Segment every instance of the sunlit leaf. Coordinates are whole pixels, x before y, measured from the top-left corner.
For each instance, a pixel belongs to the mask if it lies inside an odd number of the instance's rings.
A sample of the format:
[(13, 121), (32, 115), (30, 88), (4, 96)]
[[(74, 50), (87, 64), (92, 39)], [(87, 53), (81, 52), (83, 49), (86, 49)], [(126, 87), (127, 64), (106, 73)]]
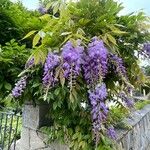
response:
[(27, 38), (31, 36), (32, 35), (38, 31), (36, 30), (32, 30), (34, 31), (30, 31), (25, 37), (24, 36), (22, 40)]
[(32, 43), (33, 47), (33, 48), (37, 45), (40, 39), (40, 35), (38, 33), (34, 36), (33, 41), (33, 45)]
[(106, 35), (109, 41), (115, 45), (117, 45), (116, 40), (113, 36), (107, 33), (106, 34)]

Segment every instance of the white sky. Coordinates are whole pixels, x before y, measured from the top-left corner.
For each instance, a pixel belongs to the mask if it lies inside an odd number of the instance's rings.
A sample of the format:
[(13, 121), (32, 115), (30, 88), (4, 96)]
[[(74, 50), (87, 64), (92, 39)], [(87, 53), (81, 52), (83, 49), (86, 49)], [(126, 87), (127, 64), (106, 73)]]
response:
[[(123, 11), (122, 10), (121, 14), (126, 14), (134, 11), (138, 11), (142, 9), (149, 15), (150, 15), (150, 0), (117, 0), (115, 1), (122, 2), (124, 7), (125, 7)], [(38, 8), (38, 4), (39, 0), (20, 0), (24, 5), (26, 7), (29, 9), (34, 9)], [(15, 2), (18, 0), (12, 0), (11, 1)]]

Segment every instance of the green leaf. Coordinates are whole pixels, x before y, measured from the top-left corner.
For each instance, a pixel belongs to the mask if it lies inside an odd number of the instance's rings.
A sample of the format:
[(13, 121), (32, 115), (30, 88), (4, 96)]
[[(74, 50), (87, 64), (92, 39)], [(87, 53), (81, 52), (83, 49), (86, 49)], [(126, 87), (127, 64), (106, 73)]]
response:
[(47, 6), (46, 4), (46, 9), (48, 9), (52, 6), (53, 2), (48, 2)]
[(61, 36), (63, 36), (71, 34), (73, 32), (65, 32), (61, 33)]
[(40, 39), (40, 35), (38, 33), (34, 36), (33, 41), (33, 45), (32, 43), (33, 48), (37, 45)]
[(64, 87), (65, 81), (64, 75), (62, 70), (61, 72), (60, 70), (59, 79), (60, 77), (60, 82), (62, 86), (63, 87)]
[(4, 86), (7, 90), (11, 90), (12, 87), (10, 83), (6, 82), (5, 82)]
[(119, 30), (113, 30), (112, 32), (116, 34), (127, 34), (128, 32), (123, 31)]
[(79, 134), (79, 132), (77, 132), (73, 135), (72, 139), (74, 140), (78, 138)]
[(117, 45), (116, 40), (113, 36), (107, 33), (106, 34), (106, 35), (109, 41), (115, 45)]
[(40, 17), (39, 18), (44, 21), (48, 21), (50, 19), (50, 15), (49, 14), (45, 14)]
[(52, 5), (54, 6), (53, 9), (53, 14), (56, 14), (58, 12), (59, 8), (59, 2), (56, 2)]
[(38, 33), (42, 39), (46, 36), (46, 33), (41, 30), (41, 31), (38, 32)]
[(0, 90), (3, 86), (3, 83), (0, 84)]
[(32, 30), (34, 31), (30, 31), (26, 36), (22, 38), (22, 40), (27, 38), (31, 36), (32, 35), (38, 31), (36, 30)]
[(32, 86), (32, 88), (39, 87), (40, 85), (40, 83), (34, 83)]
[(55, 111), (58, 106), (57, 102), (54, 102), (53, 104), (53, 108)]
[(55, 89), (54, 93), (57, 97), (58, 96), (60, 92), (60, 88), (56, 88), (58, 89)]

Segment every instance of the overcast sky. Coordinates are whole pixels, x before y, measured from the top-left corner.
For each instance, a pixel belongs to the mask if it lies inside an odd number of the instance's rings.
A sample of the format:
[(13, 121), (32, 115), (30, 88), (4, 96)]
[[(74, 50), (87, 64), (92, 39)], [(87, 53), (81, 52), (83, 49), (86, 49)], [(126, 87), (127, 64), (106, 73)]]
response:
[[(142, 9), (149, 15), (150, 15), (150, 0), (117, 0), (115, 1), (123, 2), (123, 6), (125, 7), (123, 11), (122, 10), (122, 14), (124, 14), (129, 13), (134, 11), (138, 11)], [(23, 2), (24, 6), (25, 6), (29, 9), (34, 9), (38, 8), (38, 1), (40, 0), (19, 0)], [(16, 0), (10, 0), (13, 1), (18, 1)]]

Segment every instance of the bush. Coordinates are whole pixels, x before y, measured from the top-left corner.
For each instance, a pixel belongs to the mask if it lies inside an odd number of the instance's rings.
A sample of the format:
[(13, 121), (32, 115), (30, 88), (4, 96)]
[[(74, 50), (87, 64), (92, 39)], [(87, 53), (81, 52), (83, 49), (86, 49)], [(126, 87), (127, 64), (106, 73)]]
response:
[[(0, 40), (0, 44), (3, 45), (7, 42), (8, 42), (12, 39), (20, 40), (26, 34), (31, 30), (33, 29), (37, 29), (38, 30), (42, 28), (42, 25), (38, 17), (40, 14), (36, 11), (30, 11), (25, 8), (20, 2), (16, 3), (13, 3), (8, 0), (1, 0), (0, 3), (0, 19), (1, 17), (0, 24), (0, 35), (1, 39)], [(28, 44), (27, 46), (31, 47), (31, 40), (30, 40), (23, 41)]]
[(0, 49), (0, 101), (2, 101), (3, 100), (5, 96), (7, 96), (10, 92), (16, 80), (18, 75), (24, 68), (25, 62), (26, 64), (27, 59), (29, 56), (31, 51), (28, 49), (26, 49), (25, 45), (20, 46), (15, 40), (11, 40), (11, 41), (5, 44), (5, 46), (2, 46)]

